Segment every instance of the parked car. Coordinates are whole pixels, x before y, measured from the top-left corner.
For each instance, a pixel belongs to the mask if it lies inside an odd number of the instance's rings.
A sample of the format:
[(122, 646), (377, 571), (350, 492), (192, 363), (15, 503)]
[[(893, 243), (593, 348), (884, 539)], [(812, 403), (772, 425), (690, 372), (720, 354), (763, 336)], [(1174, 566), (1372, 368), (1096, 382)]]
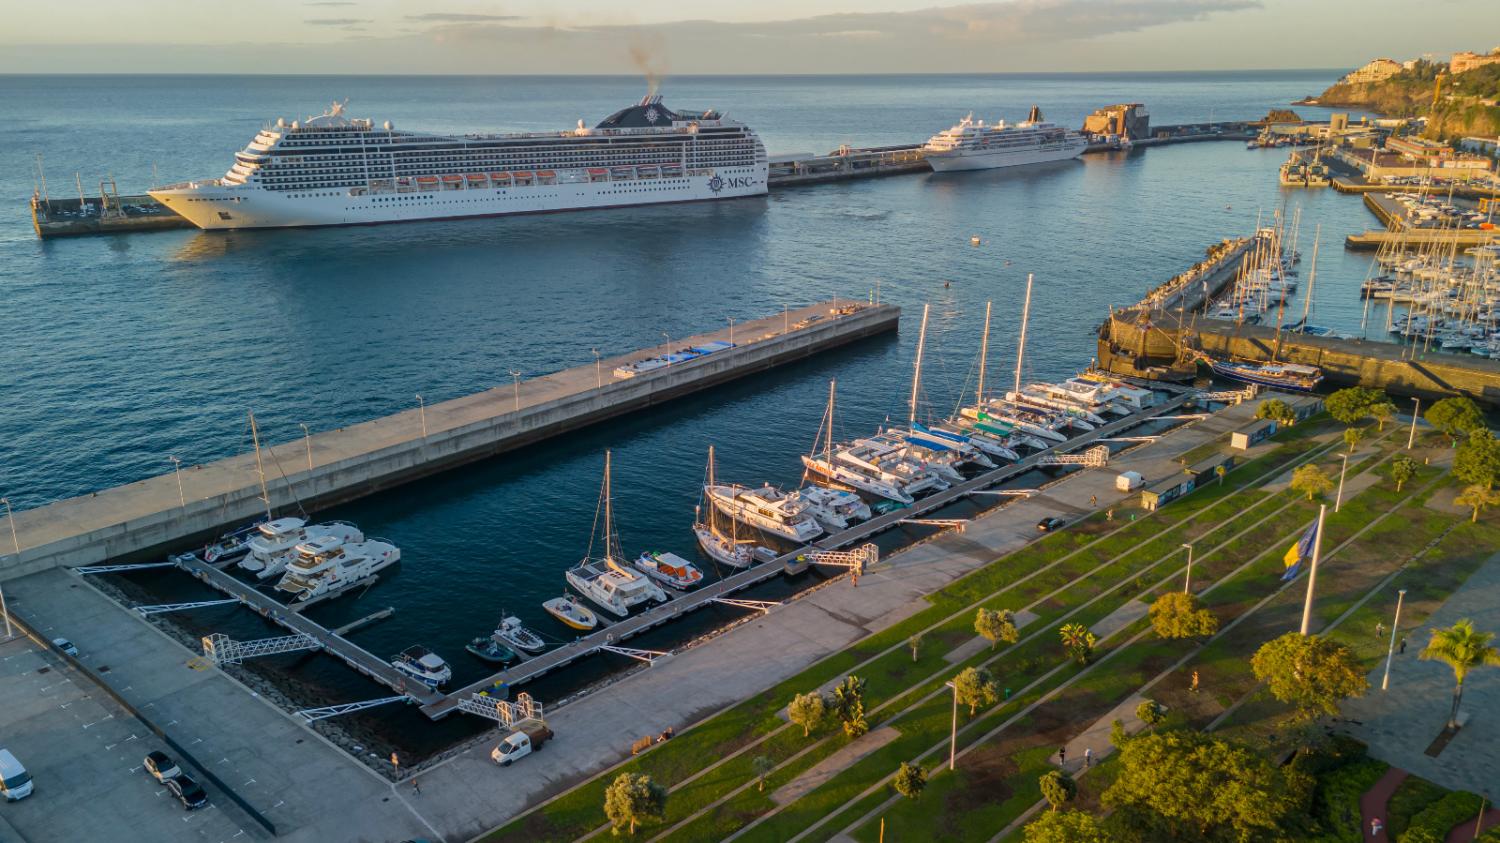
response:
[(176, 778), (167, 779), (164, 783), (169, 792), (180, 801), (186, 810), (191, 810), (203, 807), (208, 804), (207, 795), (203, 788), (188, 776), (180, 773)]
[(1066, 522), (1061, 517), (1047, 517), (1040, 520), (1037, 524), (1038, 531), (1043, 532), (1052, 532), (1065, 526)]
[(55, 638), (51, 642), (63, 652), (70, 656), (79, 657), (79, 652), (75, 645), (68, 639), (64, 638)]
[(33, 785), (31, 775), (9, 750), (0, 748), (0, 792), (7, 801), (17, 801), (30, 795), (33, 791)]
[(182, 775), (182, 771), (172, 759), (161, 751), (151, 751), (143, 761), (143, 768), (159, 782), (164, 783), (169, 780), (177, 778)]

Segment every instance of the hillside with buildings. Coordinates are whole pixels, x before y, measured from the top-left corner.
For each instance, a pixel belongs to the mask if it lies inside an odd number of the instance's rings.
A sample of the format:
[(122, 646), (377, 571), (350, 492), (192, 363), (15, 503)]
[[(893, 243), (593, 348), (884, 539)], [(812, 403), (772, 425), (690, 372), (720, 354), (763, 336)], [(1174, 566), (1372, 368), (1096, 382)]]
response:
[(1387, 59), (1377, 59), (1345, 76), (1315, 99), (1318, 105), (1364, 109), (1395, 117), (1427, 117), (1425, 136), (1446, 140), (1470, 136), (1492, 137), (1500, 134), (1500, 48), (1490, 54), (1458, 53), (1446, 64), (1422, 60), (1400, 63)]

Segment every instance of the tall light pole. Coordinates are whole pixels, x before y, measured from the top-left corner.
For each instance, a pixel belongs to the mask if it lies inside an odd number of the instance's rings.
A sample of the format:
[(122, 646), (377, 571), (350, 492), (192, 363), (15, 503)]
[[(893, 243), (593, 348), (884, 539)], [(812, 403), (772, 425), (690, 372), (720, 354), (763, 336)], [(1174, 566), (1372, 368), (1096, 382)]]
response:
[(955, 681), (945, 681), (945, 685), (953, 690), (952, 727), (950, 742), (950, 753), (949, 766), (950, 772), (954, 770), (956, 759), (956, 740), (957, 708), (958, 702), (957, 698), (958, 690)]
[(596, 388), (602, 388), (602, 362), (600, 353), (597, 348), (592, 348), (591, 351), (596, 360)]
[(784, 303), (784, 326), (783, 335), (789, 333), (789, 305)]
[(306, 450), (307, 466), (308, 470), (312, 472), (313, 464), (310, 442), (310, 431), (308, 427), (305, 423), (298, 423), (304, 432), (304, 438)]
[(1308, 578), (1308, 582), (1300, 631), (1301, 635), (1305, 636), (1309, 635), (1314, 598), (1316, 578), (1323, 536), (1324, 520), (1326, 512), (1326, 505), (1321, 505), (1317, 523), (1313, 546), (1313, 553)]
[[(0, 502), (5, 505), (9, 525), (12, 536), (15, 555), (18, 564), (20, 559), (20, 548), (9, 498), (0, 498)], [(7, 640), (13, 637), (13, 632), (11, 622), (2, 587), (0, 587), (0, 614), (4, 614)]]
[(734, 335), (733, 331), (734, 325), (734, 316), (728, 316), (729, 335), (728, 340), (730, 345), (734, 345)]
[(664, 338), (664, 358), (666, 359), (668, 369), (672, 365), (671, 354), (672, 356), (671, 347), (672, 341), (668, 332), (662, 330), (661, 334)]
[[(425, 401), (420, 393), (415, 396), (419, 403), (419, 414), (423, 439), (427, 438), (427, 426), (425, 420)], [(309, 450), (309, 463), (310, 461), (310, 448)]]
[(1335, 513), (1340, 512), (1342, 493), (1344, 487), (1345, 475), (1347, 468), (1347, 462), (1350, 454), (1342, 454), (1342, 459), (1341, 468), (1337, 492), (1336, 494)]
[(1384, 674), (1381, 687), (1382, 691), (1387, 691), (1393, 656), (1395, 649), (1402, 606), (1407, 589), (1399, 589), (1398, 594), (1398, 602), (1393, 623)]
[(170, 455), (166, 458), (174, 464), (174, 472), (179, 492), (180, 505), (185, 509), (185, 498), (180, 471), (180, 459)]
[(1407, 446), (1407, 450), (1411, 450), (1413, 446), (1419, 414), (1420, 402), (1420, 398), (1413, 398), (1414, 406), (1412, 424), (1410, 430)]
[(1190, 587), (1191, 571), (1193, 556), (1193, 545), (1189, 543), (1185, 543), (1180, 546), (1187, 550), (1187, 560), (1185, 581), (1184, 590), (1184, 594), (1190, 594)]
[(513, 378), (514, 400), (514, 408), (517, 413), (520, 409), (519, 390), (519, 384), (522, 376), (522, 372), (518, 370), (511, 370), (510, 373)]

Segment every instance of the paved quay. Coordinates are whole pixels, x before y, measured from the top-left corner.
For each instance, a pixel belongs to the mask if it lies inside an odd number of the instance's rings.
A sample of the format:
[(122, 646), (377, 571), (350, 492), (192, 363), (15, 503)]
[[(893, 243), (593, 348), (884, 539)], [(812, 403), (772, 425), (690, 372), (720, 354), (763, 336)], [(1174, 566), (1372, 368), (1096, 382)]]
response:
[(558, 736), (544, 752), (509, 769), (497, 768), (487, 756), (494, 742), (483, 742), (421, 774), (425, 815), (432, 817), (447, 840), (469, 839), (503, 823), (541, 801), (629, 759), (630, 743), (672, 727), (680, 734), (693, 723), (763, 691), (825, 657), (926, 608), (925, 595), (1037, 538), (1036, 521), (1058, 511), (1045, 497), (1081, 511), (1090, 510), (1090, 496), (1097, 496), (1099, 508), (1116, 508), (1116, 518), (1128, 518), (1135, 509), (1122, 504), (1138, 495), (1118, 492), (1113, 479), (1122, 470), (1140, 471), (1148, 483), (1182, 472), (1180, 456), (1243, 425), (1252, 417), (1256, 402), (1248, 402), (1172, 431), (1155, 442), (1113, 458), (1107, 469), (1073, 472), (1047, 489), (1046, 495), (1020, 499), (970, 522), (964, 532), (947, 531), (932, 540), (887, 557), (861, 578), (856, 589), (840, 581), (773, 610), (701, 645), (686, 650), (548, 713), (548, 722)]
[[(276, 839), (309, 843), (387, 843), (410, 838), (433, 837), (433, 831), (404, 801), (411, 792), (394, 787), (293, 718), (215, 668), (193, 669), (192, 653), (71, 573), (53, 569), (5, 583), (9, 608), (45, 637), (68, 637), (79, 648), (82, 660), (113, 689), (154, 722), (277, 827)], [(150, 842), (273, 838), (211, 787), (212, 810), (186, 813), (178, 805), (154, 794), (148, 778), (136, 768), (148, 750), (165, 747), (82, 674), (59, 667), (40, 677), (23, 659), (0, 661), (0, 735), (34, 770), (38, 787), (35, 797), (6, 807), (6, 816), (30, 842), (106, 840)], [(0, 659), (14, 654), (17, 644), (0, 644)], [(76, 713), (70, 704), (68, 694), (86, 698)], [(38, 680), (50, 676), (63, 685), (50, 688)]]
[(1421, 661), (1417, 655), (1427, 643), (1433, 629), (1447, 627), (1462, 619), (1473, 619), (1477, 630), (1500, 631), (1500, 554), (1493, 555), (1419, 628), (1403, 626), (1402, 631), (1408, 638), (1407, 651), (1393, 658), (1389, 691), (1380, 691), (1385, 661), (1369, 674), (1370, 689), (1363, 698), (1348, 701), (1343, 705), (1344, 729), (1352, 736), (1368, 744), (1371, 756), (1447, 788), (1480, 793), (1494, 803), (1500, 800), (1500, 709), (1500, 668), (1476, 668), (1467, 676), (1461, 711), (1468, 721), (1436, 758), (1425, 752), (1443, 730), (1450, 709), (1454, 680), (1452, 669), (1440, 661)]
[[(672, 350), (733, 338), (737, 346), (624, 379), (613, 374), (615, 367), (661, 355), (668, 349), (657, 346), (443, 402), (261, 448), (270, 507), (325, 507), (509, 450), (897, 328), (900, 308), (843, 299), (815, 304), (703, 334), (672, 340)], [(14, 513), (21, 553), (0, 563), (0, 580), (59, 566), (87, 565), (130, 554), (157, 553), (216, 535), (226, 526), (242, 524), (265, 513), (256, 454), (251, 453), (181, 470), (181, 489), (172, 473)]]

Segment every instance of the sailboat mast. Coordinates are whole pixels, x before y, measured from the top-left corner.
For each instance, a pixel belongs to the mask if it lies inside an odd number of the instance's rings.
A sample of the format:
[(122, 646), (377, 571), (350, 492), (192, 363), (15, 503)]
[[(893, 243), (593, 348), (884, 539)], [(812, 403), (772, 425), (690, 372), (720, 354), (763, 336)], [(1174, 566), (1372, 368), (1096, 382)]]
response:
[(606, 450), (606, 459), (604, 473), (605, 538), (605, 550), (607, 558), (613, 559), (614, 553), (614, 535), (612, 525), (611, 455), (611, 451)]
[(249, 419), (254, 447), (258, 477), (261, 490), (261, 499), (265, 505), (267, 521), (272, 520), (272, 510), (267, 487), (258, 437), (258, 428), (252, 411), (248, 411)]
[(987, 301), (985, 318), (981, 344), (981, 355), (976, 392), (976, 406), (984, 407), (984, 391), (987, 363), (987, 352), (991, 318), (992, 301)]
[(930, 304), (925, 304), (915, 359), (911, 395), (909, 403), (909, 417), (908, 430), (912, 429), (916, 423), (917, 406), (920, 382), (921, 369)]
[(829, 401), (826, 415), (827, 429), (825, 443), (825, 460), (831, 469), (832, 463), (832, 430), (834, 422), (834, 414), (836, 387), (836, 379), (830, 379)]
[[(1308, 289), (1304, 299), (1304, 308), (1302, 316), (1302, 330), (1306, 332), (1315, 283), (1320, 236), (1320, 222), (1315, 228), (1315, 240), (1309, 268)], [(1370, 299), (1366, 297), (1366, 303)]]
[(1024, 354), (1033, 282), (1033, 274), (1028, 273), (1020, 332), (1018, 343), (1015, 377), (1015, 393), (1021, 393)]

